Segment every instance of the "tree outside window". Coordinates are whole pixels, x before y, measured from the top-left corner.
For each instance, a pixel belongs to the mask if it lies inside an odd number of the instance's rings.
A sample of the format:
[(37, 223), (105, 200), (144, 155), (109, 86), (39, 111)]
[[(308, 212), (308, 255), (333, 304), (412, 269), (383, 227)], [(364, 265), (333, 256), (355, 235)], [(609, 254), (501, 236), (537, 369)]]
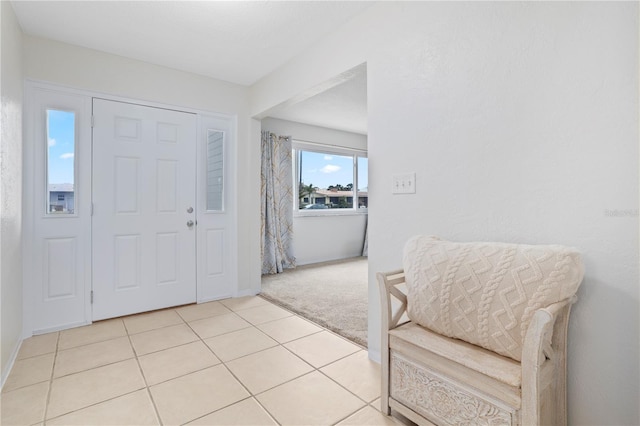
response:
[(347, 209), (359, 210), (368, 208), (368, 164), (366, 156), (360, 153), (346, 154), (342, 152), (337, 153), (327, 148), (327, 150), (294, 149), (294, 153), (296, 172), (295, 177), (298, 194), (298, 209), (302, 211), (311, 210), (330, 210), (340, 209), (343, 211)]

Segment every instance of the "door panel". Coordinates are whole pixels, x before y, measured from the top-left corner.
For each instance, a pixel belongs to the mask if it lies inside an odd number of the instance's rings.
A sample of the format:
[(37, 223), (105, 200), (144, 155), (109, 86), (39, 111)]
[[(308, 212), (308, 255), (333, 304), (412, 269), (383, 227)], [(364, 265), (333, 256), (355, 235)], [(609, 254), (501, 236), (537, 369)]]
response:
[(49, 238), (45, 239), (44, 270), (45, 285), (43, 286), (46, 290), (45, 301), (50, 301), (63, 298), (74, 298), (76, 295), (77, 284), (75, 275), (77, 254), (77, 238), (74, 237), (70, 238)]
[[(28, 93), (29, 105), (26, 121), (24, 158), (25, 164), (24, 230), (25, 234), (24, 270), (25, 296), (25, 329), (31, 332), (42, 333), (61, 328), (84, 324), (90, 321), (90, 313), (88, 309), (89, 295), (87, 284), (90, 278), (90, 236), (91, 158), (91, 131), (90, 127), (91, 101), (88, 97), (49, 90), (31, 88)], [(71, 133), (60, 132), (60, 125), (66, 123)], [(73, 118), (69, 123), (62, 119), (62, 115)], [(59, 119), (53, 119), (52, 112), (58, 113)]]
[(228, 117), (202, 116), (201, 120), (198, 153), (198, 203), (197, 207), (198, 217), (197, 244), (198, 266), (198, 301), (203, 302), (211, 300), (234, 296), (237, 291), (237, 265), (236, 226), (235, 222), (236, 212), (236, 188), (231, 165), (235, 163), (235, 146), (234, 121)]
[(192, 114), (94, 98), (93, 159), (93, 269), (93, 320), (96, 320), (195, 302), (196, 298), (196, 229), (186, 223), (196, 221), (195, 212), (187, 210), (196, 206), (196, 116)]

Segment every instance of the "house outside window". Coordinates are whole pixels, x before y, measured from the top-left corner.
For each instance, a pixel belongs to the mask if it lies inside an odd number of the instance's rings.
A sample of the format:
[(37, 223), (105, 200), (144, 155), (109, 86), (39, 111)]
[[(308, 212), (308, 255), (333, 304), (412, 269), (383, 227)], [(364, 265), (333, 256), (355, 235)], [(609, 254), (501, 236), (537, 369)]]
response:
[(46, 214), (65, 215), (75, 214), (75, 195), (74, 188), (76, 169), (76, 112), (56, 109), (46, 109), (47, 139), (40, 142), (47, 145), (46, 175), (47, 179), (47, 185)]
[(368, 207), (368, 160), (365, 151), (294, 142), (293, 156), (294, 160), (294, 186), (298, 197), (294, 200), (295, 210), (302, 214), (306, 213), (329, 214), (352, 212), (366, 212)]
[(75, 201), (74, 184), (48, 184), (48, 192), (49, 196), (48, 203), (49, 208), (48, 213), (51, 214), (61, 214), (59, 213), (73, 214)]

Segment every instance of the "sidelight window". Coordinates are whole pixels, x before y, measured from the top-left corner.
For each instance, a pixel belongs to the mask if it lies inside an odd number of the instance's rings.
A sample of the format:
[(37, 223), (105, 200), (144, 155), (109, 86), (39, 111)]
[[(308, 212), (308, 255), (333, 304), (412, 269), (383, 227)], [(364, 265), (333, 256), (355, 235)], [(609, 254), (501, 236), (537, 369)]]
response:
[(47, 197), (46, 208), (47, 214), (75, 214), (75, 174), (76, 168), (75, 164), (76, 150), (76, 116), (74, 112), (52, 109), (47, 109), (46, 113), (47, 139), (47, 174), (46, 191)]
[(224, 132), (209, 129), (207, 135), (207, 211), (223, 211), (224, 170)]

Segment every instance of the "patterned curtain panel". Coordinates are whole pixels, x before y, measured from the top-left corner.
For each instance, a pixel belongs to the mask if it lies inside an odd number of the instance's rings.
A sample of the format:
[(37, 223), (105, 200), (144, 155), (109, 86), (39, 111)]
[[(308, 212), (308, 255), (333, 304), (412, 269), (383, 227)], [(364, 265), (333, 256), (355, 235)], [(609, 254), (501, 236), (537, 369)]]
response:
[(364, 257), (368, 257), (368, 214), (366, 219), (365, 226), (365, 235), (362, 253), (363, 258)]
[(296, 267), (292, 249), (293, 227), (293, 188), (292, 165), (292, 146), (290, 137), (280, 137), (268, 132), (263, 131), (261, 145), (262, 149), (261, 168), (261, 238), (262, 274), (273, 274), (283, 272), (284, 269)]

